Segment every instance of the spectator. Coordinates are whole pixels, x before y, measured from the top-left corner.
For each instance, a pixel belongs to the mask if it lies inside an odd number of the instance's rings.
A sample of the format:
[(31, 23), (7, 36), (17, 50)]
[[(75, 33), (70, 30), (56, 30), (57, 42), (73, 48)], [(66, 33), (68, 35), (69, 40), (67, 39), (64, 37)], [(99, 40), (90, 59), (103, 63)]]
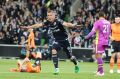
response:
[(35, 45), (41, 45), (41, 39), (40, 41), (41, 37), (41, 36), (39, 32), (37, 30), (35, 33)]
[[(46, 14), (49, 9), (51, 9), (55, 11), (58, 16), (57, 18), (62, 18), (60, 19), (66, 20), (68, 21), (68, 17), (70, 13), (70, 6), (72, 5), (71, 1), (73, 0), (11, 0), (7, 1), (5, 0), (1, 2), (0, 3), (0, 30), (3, 34), (4, 35), (4, 39), (1, 40), (1, 44), (3, 41), (3, 40), (5, 41), (9, 39), (11, 42), (8, 41), (3, 43), (12, 44), (14, 44), (13, 39), (10, 38), (17, 37), (18, 39), (18, 44), (19, 44), (21, 40), (21, 36), (23, 36), (25, 32), (23, 29), (22, 29), (18, 27), (22, 25), (27, 26), (31, 24), (37, 23), (41, 23), (39, 22), (44, 21), (46, 18)], [(94, 21), (96, 21), (98, 18), (98, 14), (100, 10), (103, 10), (106, 14), (106, 18), (112, 22), (113, 22), (113, 18), (116, 16), (114, 14), (119, 8), (120, 1), (118, 0), (79, 0), (81, 1), (80, 8), (79, 6), (77, 13), (76, 11), (76, 16), (72, 17), (72, 20), (70, 20), (74, 23), (80, 24), (82, 27), (83, 28), (79, 28), (80, 32), (81, 36), (83, 36), (87, 34), (91, 29)], [(76, 29), (72, 29), (72, 31), (78, 29), (78, 28), (74, 28)], [(73, 37), (74, 40), (74, 35), (73, 35), (69, 37)], [(88, 43), (85, 47), (86, 47), (90, 44)], [(86, 25), (88, 25), (87, 29), (86, 26)], [(4, 30), (7, 29), (6, 31)], [(6, 36), (7, 33), (7, 38)], [(38, 30), (37, 28), (36, 30)], [(39, 39), (41, 39), (40, 37)], [(67, 16), (67, 19), (66, 18)], [(87, 24), (88, 23), (90, 24)], [(14, 32), (15, 31), (17, 32)], [(74, 47), (74, 44), (73, 45)]]
[(76, 30), (75, 33), (74, 43), (74, 47), (81, 47), (82, 37), (81, 39), (79, 30)]

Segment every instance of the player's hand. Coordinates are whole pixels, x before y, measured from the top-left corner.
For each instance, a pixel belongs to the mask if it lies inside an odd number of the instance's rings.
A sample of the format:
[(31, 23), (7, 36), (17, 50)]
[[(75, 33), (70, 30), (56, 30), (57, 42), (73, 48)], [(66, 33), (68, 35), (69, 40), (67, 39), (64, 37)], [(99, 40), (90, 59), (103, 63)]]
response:
[(76, 27), (81, 27), (83, 25), (76, 25)]
[(73, 25), (75, 28), (80, 27), (82, 26), (80, 25), (79, 25), (76, 23), (73, 24)]

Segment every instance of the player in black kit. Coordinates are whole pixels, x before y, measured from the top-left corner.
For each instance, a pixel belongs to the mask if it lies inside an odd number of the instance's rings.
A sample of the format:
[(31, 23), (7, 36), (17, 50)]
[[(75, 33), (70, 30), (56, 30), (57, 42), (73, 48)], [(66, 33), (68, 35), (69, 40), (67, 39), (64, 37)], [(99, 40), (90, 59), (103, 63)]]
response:
[(66, 31), (64, 27), (64, 26), (69, 27), (74, 27), (77, 25), (75, 24), (70, 23), (66, 22), (65, 22), (62, 20), (56, 18), (56, 15), (54, 11), (51, 10), (47, 12), (47, 20), (41, 23), (32, 25), (33, 26), (25, 27), (26, 28), (36, 28), (43, 27), (47, 27), (52, 31), (54, 39), (52, 47), (52, 57), (55, 69), (55, 74), (58, 74), (59, 72), (58, 61), (58, 57), (57, 53), (62, 47), (63, 49), (66, 53), (69, 59), (74, 63), (75, 67), (75, 73), (78, 73), (79, 72), (79, 68), (78, 63), (75, 56), (73, 56), (69, 41), (68, 40), (68, 36)]

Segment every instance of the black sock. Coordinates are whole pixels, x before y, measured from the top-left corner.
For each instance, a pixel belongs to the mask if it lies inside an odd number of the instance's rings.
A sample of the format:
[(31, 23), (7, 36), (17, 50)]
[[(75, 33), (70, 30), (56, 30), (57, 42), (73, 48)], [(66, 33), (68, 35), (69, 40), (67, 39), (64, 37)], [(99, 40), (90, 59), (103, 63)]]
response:
[(40, 65), (40, 62), (41, 58), (36, 58), (34, 65), (35, 64), (36, 65)]
[(55, 68), (58, 68), (58, 58), (57, 54), (53, 54), (52, 56), (53, 62)]
[(77, 60), (74, 55), (73, 57), (72, 55), (71, 60), (74, 64), (75, 65), (77, 65)]

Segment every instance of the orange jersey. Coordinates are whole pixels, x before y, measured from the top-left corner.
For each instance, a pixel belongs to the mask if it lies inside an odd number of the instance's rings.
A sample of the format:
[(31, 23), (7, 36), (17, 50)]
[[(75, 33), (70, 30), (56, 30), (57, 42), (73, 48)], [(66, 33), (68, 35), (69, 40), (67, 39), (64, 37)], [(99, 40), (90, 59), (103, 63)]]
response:
[(112, 24), (111, 26), (112, 34), (111, 39), (116, 41), (120, 41), (120, 24)]
[(27, 42), (27, 43), (30, 48), (35, 48), (35, 44), (34, 37), (34, 33), (32, 32), (31, 31), (28, 37)]
[(40, 70), (40, 66), (37, 66), (33, 67), (31, 62), (29, 61), (25, 63), (24, 62), (24, 66), (23, 64), (21, 68), (19, 64), (18, 63), (18, 68), (13, 68), (9, 70), (12, 72), (24, 72), (35, 73), (39, 73), (41, 69)]
[(26, 65), (26, 70), (27, 68), (26, 72), (35, 73), (39, 73), (40, 71), (40, 67), (39, 66), (33, 67), (32, 68), (32, 63), (30, 62), (29, 61)]

